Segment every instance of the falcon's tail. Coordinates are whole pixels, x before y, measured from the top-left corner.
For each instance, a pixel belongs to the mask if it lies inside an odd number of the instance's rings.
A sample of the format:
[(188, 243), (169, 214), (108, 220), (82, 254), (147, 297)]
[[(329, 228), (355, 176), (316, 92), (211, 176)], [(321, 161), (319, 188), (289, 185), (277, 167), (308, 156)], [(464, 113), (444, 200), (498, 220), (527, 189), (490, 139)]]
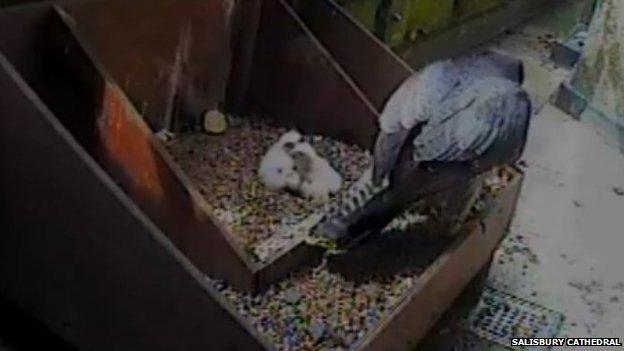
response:
[(385, 189), (388, 185), (387, 181), (382, 182), (380, 185), (375, 185), (372, 179), (373, 170), (369, 167), (364, 173), (357, 182), (352, 185), (342, 197), (331, 203), (326, 210), (326, 215), (331, 216), (338, 215), (342, 217), (346, 217), (357, 209), (365, 205), (371, 198)]

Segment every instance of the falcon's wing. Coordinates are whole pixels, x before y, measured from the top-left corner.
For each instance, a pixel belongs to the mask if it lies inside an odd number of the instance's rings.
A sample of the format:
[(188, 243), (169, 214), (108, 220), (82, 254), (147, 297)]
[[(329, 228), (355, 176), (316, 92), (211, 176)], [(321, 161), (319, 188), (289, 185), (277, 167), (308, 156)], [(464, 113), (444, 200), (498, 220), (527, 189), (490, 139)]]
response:
[(407, 138), (410, 133), (409, 129), (402, 128), (394, 133), (387, 133), (380, 131), (377, 137), (374, 148), (374, 160), (372, 180), (375, 185), (381, 184), (386, 175), (389, 174), (396, 163)]
[(499, 78), (483, 78), (475, 81), (470, 85), (466, 87), (464, 94), (473, 94), (473, 103), (463, 110), (433, 125), (426, 127), (414, 140), (414, 161), (467, 161), (475, 159), (484, 154), (496, 140), (506, 140), (511, 143), (525, 141), (519, 140), (516, 136), (521, 135), (525, 136), (530, 114), (530, 103), (527, 94), (516, 84), (508, 80)]
[(398, 88), (388, 101), (380, 117), (380, 130), (374, 148), (373, 182), (378, 185), (396, 163), (402, 148), (414, 127), (427, 122), (435, 116), (436, 107), (439, 101), (452, 92), (456, 87), (455, 75), (450, 71), (454, 68), (449, 61), (441, 61), (428, 66), (419, 74), (412, 75)]

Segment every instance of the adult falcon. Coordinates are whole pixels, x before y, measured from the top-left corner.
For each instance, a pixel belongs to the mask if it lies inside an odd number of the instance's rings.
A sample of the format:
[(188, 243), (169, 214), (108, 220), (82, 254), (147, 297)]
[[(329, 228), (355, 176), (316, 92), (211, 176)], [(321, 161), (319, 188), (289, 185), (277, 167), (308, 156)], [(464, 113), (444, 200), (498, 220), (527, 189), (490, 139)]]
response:
[(481, 175), (495, 167), (512, 164), (518, 160), (525, 146), (532, 110), (529, 96), (521, 86), (524, 78), (523, 64), (520, 60), (493, 52), (487, 52), (433, 63), (407, 79), (388, 100), (380, 117), (380, 129), (374, 147), (374, 162), (371, 179), (373, 192), (359, 191), (354, 192), (347, 210), (331, 214), (317, 228), (321, 233), (335, 239), (357, 236), (362, 233), (381, 230), (395, 217), (416, 201), (425, 197), (433, 196), (444, 200), (442, 217), (446, 233), (454, 233), (476, 191), (475, 182)]

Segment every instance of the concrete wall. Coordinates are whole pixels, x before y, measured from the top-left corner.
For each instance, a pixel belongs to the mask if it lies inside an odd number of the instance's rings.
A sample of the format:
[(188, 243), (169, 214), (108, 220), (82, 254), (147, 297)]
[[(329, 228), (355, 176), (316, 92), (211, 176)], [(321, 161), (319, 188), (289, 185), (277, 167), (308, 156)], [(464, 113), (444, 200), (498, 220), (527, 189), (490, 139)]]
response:
[(581, 116), (581, 120), (598, 125), (611, 136), (613, 140), (618, 142), (620, 148), (624, 153), (624, 1), (618, 0), (602, 0), (599, 4), (589, 29), (587, 45), (586, 50), (580, 62), (571, 85), (588, 100), (588, 107)]
[(367, 28), (378, 35), (385, 43), (394, 48), (404, 45), (408, 45), (422, 36), (442, 31), (469, 19), (473, 18), (502, 5), (508, 0), (338, 0), (337, 2), (347, 10)]

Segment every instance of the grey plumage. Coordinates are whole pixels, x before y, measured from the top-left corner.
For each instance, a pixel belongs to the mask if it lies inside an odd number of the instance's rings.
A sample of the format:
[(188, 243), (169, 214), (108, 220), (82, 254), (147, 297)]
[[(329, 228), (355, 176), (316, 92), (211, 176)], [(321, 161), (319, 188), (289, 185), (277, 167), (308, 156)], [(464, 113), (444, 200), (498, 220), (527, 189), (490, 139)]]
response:
[(511, 139), (517, 129), (523, 129), (526, 119), (525, 117), (529, 108), (528, 98), (525, 92), (513, 82), (504, 79), (493, 77), (475, 80), (472, 84), (466, 84), (458, 93), (471, 97), (470, 102), (463, 108), (431, 124), (425, 126), (420, 134), (414, 138), (413, 143), (414, 149), (413, 160), (418, 162), (427, 161), (469, 161), (483, 155), (497, 139), (502, 138), (509, 142), (520, 141)]
[(375, 161), (373, 179), (377, 185), (392, 170), (405, 147), (408, 137), (414, 134), (414, 128), (420, 129), (411, 141), (413, 149), (412, 155), (415, 162), (430, 161), (467, 161), (483, 155), (494, 142), (501, 138), (510, 143), (524, 143), (523, 137), (525, 133), (530, 112), (530, 103), (527, 93), (520, 87), (519, 82), (524, 76), (521, 62), (505, 56), (491, 53), (486, 55), (474, 56), (434, 63), (423, 70), (421, 74), (410, 77), (389, 100), (380, 118), (380, 131), (375, 145), (374, 156)]
[[(525, 145), (531, 110), (531, 103), (527, 94), (521, 87), (524, 73), (521, 60), (494, 53), (486, 53), (433, 63), (405, 81), (389, 99), (380, 118), (380, 129), (374, 148), (374, 163), (371, 182), (363, 187), (370, 193), (365, 196), (367, 203), (346, 215), (330, 217), (320, 229), (330, 236), (339, 237), (355, 231), (383, 226), (395, 215), (415, 200), (436, 192), (443, 192), (447, 187), (468, 186), (474, 177), (496, 166), (512, 163), (519, 158)], [(381, 186), (384, 179), (388, 179), (390, 185), (385, 189)], [(345, 203), (361, 202), (353, 199)]]

